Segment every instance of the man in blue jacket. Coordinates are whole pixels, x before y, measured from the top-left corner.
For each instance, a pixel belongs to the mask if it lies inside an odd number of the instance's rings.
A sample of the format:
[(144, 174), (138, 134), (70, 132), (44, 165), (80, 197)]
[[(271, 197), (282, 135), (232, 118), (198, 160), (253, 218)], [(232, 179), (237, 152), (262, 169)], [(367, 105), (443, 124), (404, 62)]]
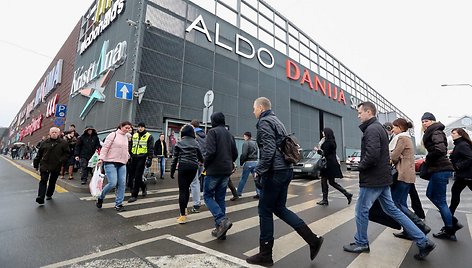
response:
[(402, 212), (395, 206), (391, 195), (390, 186), (393, 182), (390, 169), (390, 158), (388, 146), (389, 140), (386, 130), (379, 122), (375, 116), (377, 111), (375, 105), (370, 102), (364, 102), (358, 105), (358, 117), (361, 123), (359, 127), (363, 133), (361, 144), (361, 158), (358, 169), (359, 171), (359, 183), (360, 189), (355, 212), (357, 231), (354, 237), (355, 242), (343, 246), (344, 250), (349, 252), (356, 253), (370, 252), (368, 237), (367, 232), (369, 217), (369, 211), (375, 201), (378, 199), (384, 212), (400, 224), (403, 228), (413, 239), (419, 248), (419, 253), (414, 255), (415, 259), (422, 260), (435, 248), (435, 244), (427, 238), (425, 234)]

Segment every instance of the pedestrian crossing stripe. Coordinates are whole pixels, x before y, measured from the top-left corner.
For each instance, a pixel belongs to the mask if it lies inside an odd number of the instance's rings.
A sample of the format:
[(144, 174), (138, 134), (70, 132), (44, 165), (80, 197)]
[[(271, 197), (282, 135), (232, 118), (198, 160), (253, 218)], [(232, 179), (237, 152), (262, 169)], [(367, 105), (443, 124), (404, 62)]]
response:
[[(147, 191), (148, 194), (157, 194), (161, 193), (178, 192), (179, 188), (170, 188), (166, 189), (150, 190)], [(95, 201), (96, 199), (97, 198), (90, 196), (86, 196), (88, 197), (81, 197), (80, 200), (91, 201)], [(106, 194), (105, 199), (113, 199), (116, 197), (114, 193), (110, 194)], [(131, 196), (131, 193), (125, 193), (125, 197), (127, 197)]]

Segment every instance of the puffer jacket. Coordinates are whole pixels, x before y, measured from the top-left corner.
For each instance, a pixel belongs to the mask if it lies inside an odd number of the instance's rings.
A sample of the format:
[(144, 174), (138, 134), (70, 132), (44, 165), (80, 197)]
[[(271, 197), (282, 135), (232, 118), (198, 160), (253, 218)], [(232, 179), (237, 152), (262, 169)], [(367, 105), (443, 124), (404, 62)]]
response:
[(361, 143), (361, 157), (358, 168), (359, 170), (359, 183), (360, 187), (384, 187), (392, 184), (393, 180), (391, 175), (389, 147), (389, 139), (386, 131), (376, 118), (374, 117), (359, 125), (359, 127), (364, 134)]
[(428, 173), (438, 172), (445, 171), (453, 171), (453, 165), (447, 157), (447, 140), (446, 136), (444, 132), (445, 127), (441, 122), (436, 122), (431, 125), (425, 130), (423, 138), (423, 143), (428, 153), (425, 160), (424, 164), (426, 164), (427, 169)]
[(176, 144), (173, 157), (171, 168), (171, 177), (174, 174), (178, 163), (180, 167), (186, 166), (187, 167), (193, 167), (198, 168), (198, 162), (203, 162), (203, 157), (201, 152), (195, 139), (191, 137), (185, 136)]
[(461, 137), (453, 141), (455, 146), (450, 156), (450, 158), (455, 170), (457, 179), (467, 179), (472, 180), (472, 146), (463, 138)]
[(258, 175), (262, 176), (269, 171), (292, 169), (292, 164), (286, 162), (280, 149), (283, 139), (287, 134), (287, 132), (282, 122), (277, 118), (272, 110), (268, 110), (261, 113), (257, 126), (257, 139), (256, 139), (259, 149), (260, 155), (258, 164), (255, 171)]
[(37, 154), (33, 162), (33, 165), (35, 169), (39, 168), (41, 172), (59, 172), (62, 165), (66, 162), (69, 157), (70, 152), (68, 143), (63, 139), (60, 138), (54, 139), (49, 138), (41, 143)]

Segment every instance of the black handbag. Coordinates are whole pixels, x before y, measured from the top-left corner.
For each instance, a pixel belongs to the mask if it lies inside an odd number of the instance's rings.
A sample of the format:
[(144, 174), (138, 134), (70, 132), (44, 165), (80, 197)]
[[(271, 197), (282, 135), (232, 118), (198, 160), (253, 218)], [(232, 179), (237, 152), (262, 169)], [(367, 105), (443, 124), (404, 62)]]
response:
[(427, 180), (430, 180), (431, 174), (428, 170), (428, 168), (426, 164), (426, 162), (424, 162), (420, 167), (420, 175), (419, 173), (420, 178)]
[(318, 165), (321, 170), (327, 169), (327, 160), (323, 155), (319, 160)]
[(401, 229), (401, 225), (396, 221), (384, 212), (378, 200), (376, 200), (373, 204), (369, 211), (369, 220), (380, 224), (386, 226), (399, 230)]

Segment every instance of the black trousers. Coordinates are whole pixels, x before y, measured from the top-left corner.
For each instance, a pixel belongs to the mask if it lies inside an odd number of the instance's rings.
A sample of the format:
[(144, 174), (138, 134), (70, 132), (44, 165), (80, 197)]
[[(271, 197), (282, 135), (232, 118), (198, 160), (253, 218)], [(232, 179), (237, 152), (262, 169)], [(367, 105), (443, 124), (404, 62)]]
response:
[(198, 166), (187, 166), (179, 165), (178, 175), (179, 197), (179, 201), (180, 215), (186, 215), (186, 211), (187, 205), (189, 201), (190, 195), (190, 185), (195, 177), (197, 173)]
[(336, 189), (342, 193), (346, 196), (348, 196), (348, 192), (340, 185), (336, 182), (335, 183), (335, 178), (333, 178), (321, 177), (321, 184), (323, 196), (323, 199), (327, 200), (328, 192), (328, 182), (332, 187)]
[(146, 187), (146, 186), (143, 181), (143, 175), (145, 166), (146, 158), (147, 157), (132, 157), (131, 160), (130, 167), (129, 180), (134, 182), (133, 183), (133, 188), (131, 194), (132, 197), (137, 197), (139, 193), (139, 190), (145, 191)]
[(80, 158), (79, 160), (81, 172), (81, 181), (85, 181), (86, 182), (88, 177), (89, 171), (88, 165), (89, 159), (84, 158)]
[[(43, 199), (45, 198), (45, 196), (51, 197), (53, 194), (55, 190), (55, 186), (60, 172), (58, 171), (49, 172), (45, 171), (41, 171), (40, 174), (41, 178), (39, 183), (38, 196), (39, 197)], [(49, 185), (48, 183), (49, 180)]]
[(409, 194), (411, 203), (411, 206), (414, 212), (419, 218), (424, 219), (425, 219), (425, 213), (422, 207), (422, 203), (421, 202), (414, 183), (410, 186)]
[(452, 196), (451, 197), (451, 202), (449, 207), (452, 215), (454, 215), (455, 211), (458, 206), (460, 202), (460, 195), (463, 190), (467, 187), (472, 191), (472, 180), (456, 179), (451, 189)]

